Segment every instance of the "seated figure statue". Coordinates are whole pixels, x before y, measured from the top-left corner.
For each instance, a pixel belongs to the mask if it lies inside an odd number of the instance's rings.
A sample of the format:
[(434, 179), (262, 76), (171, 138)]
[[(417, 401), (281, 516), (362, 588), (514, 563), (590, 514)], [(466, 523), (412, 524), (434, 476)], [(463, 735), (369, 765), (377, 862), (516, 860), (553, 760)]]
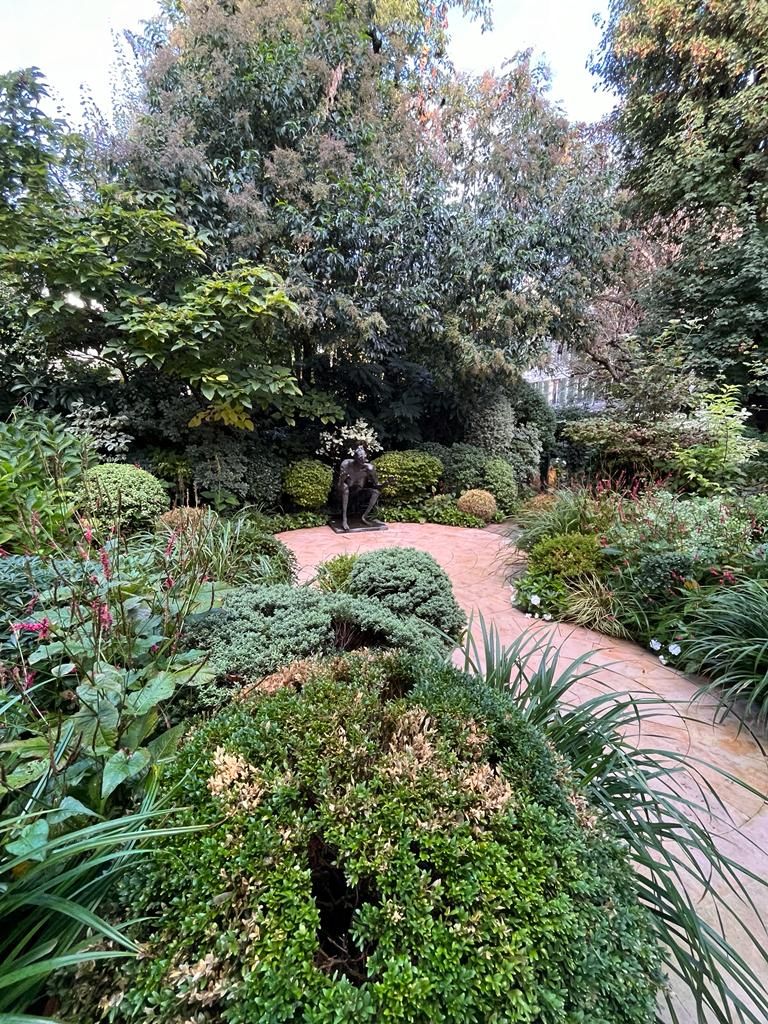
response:
[(369, 499), (361, 518), (363, 523), (369, 526), (375, 526), (379, 524), (375, 521), (371, 521), (368, 517), (378, 502), (380, 494), (380, 488), (374, 467), (369, 461), (364, 448), (358, 447), (351, 458), (343, 460), (340, 467), (339, 486), (341, 492), (342, 508), (342, 527), (345, 532), (349, 532), (348, 513), (350, 494), (362, 497), (368, 493)]

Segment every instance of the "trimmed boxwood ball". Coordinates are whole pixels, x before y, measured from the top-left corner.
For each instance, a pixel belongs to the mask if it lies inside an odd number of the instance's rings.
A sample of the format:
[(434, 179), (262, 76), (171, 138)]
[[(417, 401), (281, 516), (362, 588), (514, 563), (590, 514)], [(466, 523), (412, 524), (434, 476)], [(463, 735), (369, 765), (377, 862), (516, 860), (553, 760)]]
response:
[(407, 450), (386, 453), (375, 460), (375, 466), (381, 486), (382, 497), (392, 503), (405, 503), (426, 497), (435, 489), (443, 473), (443, 465), (439, 458), (422, 451)]
[(438, 640), (430, 636), (420, 619), (399, 617), (378, 600), (338, 592), (330, 593), (313, 588), (280, 585), (242, 588), (227, 593), (221, 607), (187, 619), (186, 640), (189, 646), (209, 652), (209, 666), (236, 683), (250, 681), (284, 666), (297, 659), (360, 648), (401, 647), (415, 652), (427, 646), (438, 652), (440, 648)]
[(414, 616), (458, 640), (466, 627), (466, 616), (455, 600), (450, 580), (445, 572), (430, 554), (416, 549), (394, 547), (362, 554), (353, 565), (346, 584), (347, 591), (351, 594), (374, 598), (400, 617)]
[(319, 509), (327, 504), (333, 481), (332, 469), (323, 463), (316, 460), (304, 459), (293, 463), (287, 468), (283, 480), (283, 488), (285, 493), (300, 509)]
[(496, 517), (498, 510), (495, 498), (490, 492), (482, 489), (474, 489), (463, 493), (459, 498), (457, 503), (460, 510), (469, 514), (474, 515), (488, 523)]
[(601, 551), (597, 539), (592, 535), (575, 533), (557, 534), (541, 541), (532, 548), (528, 564), (529, 572), (536, 574), (547, 574), (564, 579), (571, 579), (596, 571), (601, 559)]
[(168, 510), (170, 503), (169, 497), (163, 484), (149, 472), (132, 465), (111, 463), (94, 467), (86, 474), (83, 485), (76, 498), (76, 504), (83, 517), (100, 530), (108, 530), (115, 526), (126, 532), (150, 529), (161, 515)]
[(652, 1024), (658, 980), (658, 955), (647, 913), (638, 905), (625, 850), (571, 790), (566, 766), (558, 764), (538, 733), (521, 719), (508, 695), (475, 686), (454, 669), (358, 656), (334, 659), (271, 693), (254, 696), (197, 727), (163, 774), (165, 789), (175, 795), (169, 825), (203, 826), (203, 831), (158, 837), (124, 882), (121, 913), (143, 950), (140, 959), (92, 961), (65, 992), (63, 1019), (70, 1021), (170, 1024), (186, 1021), (235, 1024), (564, 1024)]

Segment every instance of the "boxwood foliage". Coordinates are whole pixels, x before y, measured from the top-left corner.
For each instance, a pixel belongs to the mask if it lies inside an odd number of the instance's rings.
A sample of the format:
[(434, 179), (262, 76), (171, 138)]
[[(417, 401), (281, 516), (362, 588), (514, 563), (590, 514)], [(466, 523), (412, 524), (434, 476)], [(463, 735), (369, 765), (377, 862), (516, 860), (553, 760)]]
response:
[(413, 450), (388, 452), (376, 459), (374, 463), (381, 486), (381, 493), (384, 500), (395, 504), (408, 502), (426, 497), (435, 489), (443, 473), (443, 465), (440, 459), (423, 451)]
[(569, 789), (568, 774), (506, 695), (494, 693), (449, 668), (419, 663), (414, 670), (390, 655), (376, 660), (356, 655), (325, 663), (299, 690), (290, 686), (233, 706), (195, 731), (164, 776), (180, 809), (173, 813), (174, 824), (208, 826), (203, 832), (163, 837), (127, 884), (122, 903), (144, 955), (128, 962), (96, 961), (68, 991), (67, 1021), (258, 1024), (434, 1024), (563, 1024), (648, 1024), (653, 1020), (658, 958), (645, 912), (637, 903), (625, 852)]
[(350, 594), (374, 598), (400, 617), (414, 616), (458, 640), (466, 627), (466, 616), (455, 600), (450, 579), (434, 558), (427, 553), (413, 548), (392, 547), (362, 554), (353, 565), (347, 581), (347, 589)]
[(222, 606), (189, 618), (185, 638), (190, 646), (210, 652), (209, 664), (220, 674), (235, 682), (252, 680), (302, 658), (361, 648), (404, 648), (414, 652), (430, 646), (436, 651), (439, 642), (418, 618), (400, 618), (379, 601), (338, 592), (329, 594), (314, 588), (280, 585), (240, 588), (225, 595)]
[(133, 465), (110, 463), (97, 466), (89, 470), (76, 497), (77, 507), (86, 519), (103, 531), (118, 526), (125, 532), (150, 529), (158, 517), (169, 508), (169, 497), (162, 483), (150, 473)]

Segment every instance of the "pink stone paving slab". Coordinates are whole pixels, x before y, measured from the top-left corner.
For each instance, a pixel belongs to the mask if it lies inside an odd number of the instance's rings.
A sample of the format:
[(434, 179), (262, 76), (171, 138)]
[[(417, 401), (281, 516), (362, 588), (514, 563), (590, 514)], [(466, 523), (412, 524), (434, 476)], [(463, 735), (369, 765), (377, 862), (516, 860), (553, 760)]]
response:
[[(768, 762), (759, 741), (732, 717), (714, 722), (712, 700), (691, 703), (699, 684), (694, 680), (660, 663), (656, 656), (627, 641), (608, 638), (587, 629), (567, 624), (542, 625), (511, 606), (511, 588), (505, 580), (505, 563), (514, 552), (505, 536), (492, 530), (473, 530), (429, 524), (392, 524), (386, 531), (337, 536), (328, 527), (294, 531), (279, 536), (296, 553), (302, 581), (310, 581), (318, 564), (339, 553), (361, 552), (395, 546), (413, 547), (430, 553), (449, 575), (458, 602), (469, 615), (481, 613), (487, 624), (494, 623), (504, 643), (510, 643), (525, 631), (547, 629), (566, 661), (587, 653), (596, 673), (573, 689), (578, 699), (609, 691), (661, 699), (668, 704), (641, 727), (643, 747), (681, 752), (699, 761), (702, 777), (715, 787), (725, 810), (709, 827), (729, 854), (763, 878), (768, 877), (768, 804), (764, 798), (722, 778), (718, 768), (746, 782), (761, 794), (768, 794)], [(768, 924), (768, 901), (765, 890), (747, 882), (747, 888), (756, 905), (755, 911), (739, 903), (736, 913), (758, 933)], [(725, 923), (725, 930), (732, 942), (756, 969), (765, 970), (752, 948)], [(713, 926), (718, 927), (713, 902), (693, 880), (690, 887)], [(695, 1015), (685, 999), (678, 1008), (682, 1024), (695, 1024)], [(697, 782), (689, 777), (686, 788), (695, 799)], [(725, 883), (714, 881), (714, 889), (724, 893)]]

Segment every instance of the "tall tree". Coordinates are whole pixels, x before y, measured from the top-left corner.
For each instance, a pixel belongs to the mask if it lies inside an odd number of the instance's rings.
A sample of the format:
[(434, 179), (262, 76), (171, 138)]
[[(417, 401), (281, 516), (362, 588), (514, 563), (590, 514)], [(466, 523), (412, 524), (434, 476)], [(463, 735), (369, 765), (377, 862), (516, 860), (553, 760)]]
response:
[(545, 83), (522, 55), (501, 78), (458, 79), (446, 58), (446, 12), (459, 5), (483, 17), (484, 3), (415, 2), (339, 3), (328, 0), (244, 0), (236, 5), (186, 0), (167, 7), (165, 24), (154, 24), (134, 46), (141, 63), (145, 92), (127, 133), (113, 148), (113, 172), (133, 187), (158, 194), (205, 239), (220, 268), (243, 256), (276, 267), (301, 311), (293, 337), (302, 380), (335, 387), (351, 414), (367, 415), (394, 441), (420, 435), (438, 404), (455, 403), (470, 381), (528, 365), (553, 335), (564, 341), (583, 330), (601, 268), (603, 199), (609, 186), (589, 141), (574, 131), (545, 97)]
[(596, 69), (622, 100), (615, 119), (626, 167), (626, 178), (636, 213), (677, 246), (675, 256), (651, 283), (644, 296), (648, 331), (657, 332), (672, 318), (699, 321), (699, 330), (691, 334), (690, 361), (694, 368), (710, 377), (720, 375), (737, 383), (759, 403), (768, 404), (768, 68), (768, 6), (761, 0), (613, 0)]

